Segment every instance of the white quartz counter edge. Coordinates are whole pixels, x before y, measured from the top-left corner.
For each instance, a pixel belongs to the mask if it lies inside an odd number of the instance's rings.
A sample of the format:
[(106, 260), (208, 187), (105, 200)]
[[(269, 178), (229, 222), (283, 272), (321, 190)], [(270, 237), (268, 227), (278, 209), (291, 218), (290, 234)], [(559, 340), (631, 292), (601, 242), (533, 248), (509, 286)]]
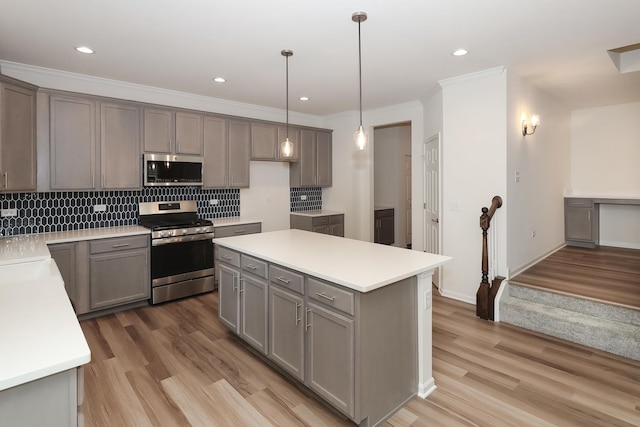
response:
[(315, 217), (333, 215), (340, 215), (345, 213), (343, 212), (327, 210), (322, 209), (322, 210), (307, 211), (291, 212), (290, 213), (291, 215), (295, 215), (309, 217)]
[(213, 222), (214, 227), (220, 227), (238, 225), (244, 225), (258, 223), (262, 223), (262, 221), (254, 219), (242, 217), (225, 217), (223, 218), (213, 218), (209, 219)]
[(90, 350), (66, 293), (61, 275), (53, 259), (41, 261), (0, 266), (0, 275), (4, 278), (0, 282), (0, 391), (86, 364), (90, 361)]
[(450, 257), (327, 235), (292, 229), (256, 234), (214, 239), (214, 243), (309, 275), (335, 283), (359, 292), (368, 292), (409, 277), (434, 269), (451, 261)]

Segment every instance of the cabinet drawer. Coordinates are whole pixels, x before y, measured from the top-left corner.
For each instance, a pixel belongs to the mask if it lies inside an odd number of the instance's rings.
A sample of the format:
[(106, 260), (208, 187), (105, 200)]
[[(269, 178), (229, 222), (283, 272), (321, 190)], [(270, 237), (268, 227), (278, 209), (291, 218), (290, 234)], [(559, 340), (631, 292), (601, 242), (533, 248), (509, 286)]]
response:
[(251, 223), (249, 224), (235, 225), (215, 227), (214, 232), (216, 238), (228, 237), (249, 234), (261, 233), (261, 223)]
[(269, 275), (271, 282), (275, 283), (281, 286), (304, 295), (304, 281), (303, 276), (299, 273), (274, 265), (270, 265), (269, 270)]
[(241, 262), (241, 269), (259, 277), (267, 279), (268, 277), (268, 265), (265, 261), (242, 254), (240, 262)]
[(325, 225), (329, 224), (329, 216), (322, 216), (320, 217), (314, 217), (312, 222), (313, 226)]
[(569, 207), (575, 207), (592, 208), (593, 206), (593, 199), (579, 198), (565, 198), (565, 205)]
[(329, 218), (329, 224), (340, 224), (344, 223), (344, 215), (340, 214), (341, 215), (331, 215)]
[(313, 278), (308, 278), (308, 294), (310, 298), (314, 300), (347, 313), (347, 314), (354, 315), (354, 297), (353, 293), (336, 287)]
[(90, 253), (95, 254), (142, 248), (148, 247), (148, 235), (118, 238), (102, 239), (93, 241), (90, 242)]
[(218, 261), (226, 263), (238, 267), (240, 266), (240, 255), (239, 253), (226, 248), (220, 246), (218, 252)]
[(394, 209), (377, 209), (379, 210), (375, 210), (375, 217), (376, 219), (386, 217), (393, 217), (394, 215)]

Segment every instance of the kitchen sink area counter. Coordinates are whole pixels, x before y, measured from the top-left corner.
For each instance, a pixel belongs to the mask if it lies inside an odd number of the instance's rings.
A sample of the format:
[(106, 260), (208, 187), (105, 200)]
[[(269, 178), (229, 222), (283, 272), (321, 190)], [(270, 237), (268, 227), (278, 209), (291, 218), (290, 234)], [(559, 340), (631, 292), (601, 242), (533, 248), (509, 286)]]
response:
[(301, 383), (361, 427), (379, 425), (416, 395), (424, 398), (436, 388), (432, 375), (431, 323), (432, 276), (434, 269), (451, 261), (448, 257), (295, 229), (249, 235), (214, 239), (218, 252), (216, 262), (221, 272), (219, 284), (219, 319), (234, 333), (270, 364)]

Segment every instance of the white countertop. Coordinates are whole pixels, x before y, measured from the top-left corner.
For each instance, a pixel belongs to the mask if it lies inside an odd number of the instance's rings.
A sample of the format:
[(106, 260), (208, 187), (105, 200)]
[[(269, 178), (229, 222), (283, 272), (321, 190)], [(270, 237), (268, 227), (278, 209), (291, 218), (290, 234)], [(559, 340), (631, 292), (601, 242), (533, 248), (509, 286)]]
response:
[(31, 234), (0, 238), (0, 266), (20, 262), (31, 262), (49, 259), (50, 255), (47, 246), (49, 244), (53, 244), (106, 238), (145, 234), (150, 234), (150, 230), (140, 226), (133, 225), (131, 226), (111, 227), (64, 231), (39, 234)]
[(449, 257), (356, 240), (299, 230), (292, 229), (256, 234), (214, 239), (216, 244), (332, 282), (360, 292), (367, 292), (435, 268), (451, 261)]
[(294, 212), (290, 212), (291, 215), (296, 215), (308, 217), (315, 217), (333, 215), (337, 215), (344, 214), (344, 212), (334, 211), (322, 209), (320, 210), (304, 211)]
[(90, 350), (67, 295), (62, 278), (53, 259), (40, 260), (0, 266), (0, 347), (0, 391), (12, 387), (86, 364), (90, 361)]
[(250, 218), (240, 216), (238, 217), (211, 218), (210, 219), (213, 223), (214, 227), (219, 227), (237, 225), (241, 225), (257, 223), (261, 223), (263, 221)]

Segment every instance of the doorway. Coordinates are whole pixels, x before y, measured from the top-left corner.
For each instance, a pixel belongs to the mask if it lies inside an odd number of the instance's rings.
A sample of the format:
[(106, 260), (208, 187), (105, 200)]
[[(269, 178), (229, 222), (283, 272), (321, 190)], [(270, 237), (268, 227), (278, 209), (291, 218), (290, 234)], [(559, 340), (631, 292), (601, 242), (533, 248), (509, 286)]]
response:
[[(411, 121), (374, 127), (373, 149), (374, 159), (374, 211), (385, 211), (385, 216), (391, 209), (393, 212), (393, 241), (391, 245), (406, 248), (411, 248), (412, 241), (411, 226)], [(374, 229), (373, 236), (386, 235), (379, 228), (388, 225), (388, 221), (380, 220), (374, 220), (373, 225)], [(372, 216), (376, 219), (376, 212)]]

